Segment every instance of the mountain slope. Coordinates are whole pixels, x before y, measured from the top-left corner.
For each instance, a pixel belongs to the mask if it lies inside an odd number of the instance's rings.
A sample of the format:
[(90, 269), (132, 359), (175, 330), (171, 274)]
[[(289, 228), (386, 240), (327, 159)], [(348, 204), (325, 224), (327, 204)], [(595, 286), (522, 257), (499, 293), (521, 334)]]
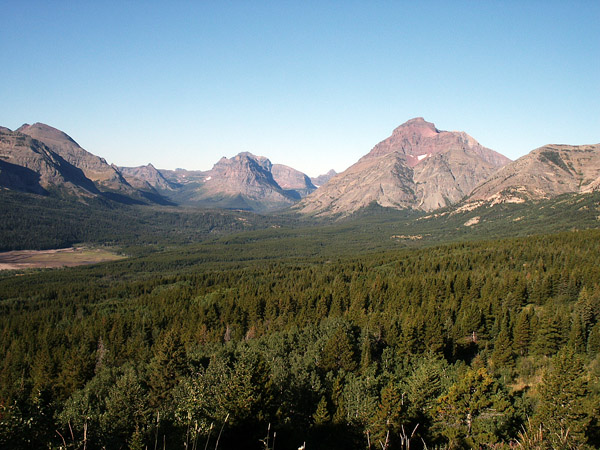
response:
[(297, 194), (298, 198), (305, 197), (317, 189), (313, 184), (307, 175), (297, 170), (285, 165), (275, 164), (271, 168), (271, 173), (276, 183), (283, 189), (294, 196)]
[(115, 191), (128, 196), (137, 196), (136, 190), (125, 180), (117, 168), (108, 164), (104, 159), (90, 153), (79, 146), (72, 138), (62, 131), (41, 123), (36, 123), (32, 125), (25, 124), (15, 131), (28, 135), (41, 142), (72, 165), (82, 170), (85, 176), (92, 181), (101, 189)]
[(386, 207), (401, 209), (410, 208), (428, 211), (456, 203), (499, 168), (508, 163), (509, 159), (492, 150), (485, 148), (464, 132), (450, 132), (437, 130), (434, 125), (421, 118), (411, 120), (396, 128), (391, 136), (378, 144), (366, 155), (344, 172), (334, 177), (324, 186), (300, 202), (296, 207), (301, 213), (324, 216), (333, 215), (347, 215), (373, 203)]
[(15, 132), (3, 127), (0, 131), (0, 186), (8, 189), (45, 195), (50, 190), (62, 190), (67, 193), (91, 195), (99, 193), (94, 184), (86, 178), (82, 171), (63, 159), (41, 142), (19, 132)]
[(551, 198), (566, 193), (583, 193), (597, 191), (600, 187), (600, 144), (592, 145), (571, 146), (567, 145), (549, 145), (536, 149), (501, 169), (489, 179), (476, 188), (468, 198), (466, 202), (516, 203), (532, 200)]
[(327, 183), (330, 179), (334, 177), (337, 173), (335, 170), (331, 169), (325, 174), (320, 175), (316, 177), (311, 177), (310, 179), (314, 186), (318, 187), (322, 186)]
[(146, 166), (132, 167), (119, 167), (119, 170), (129, 184), (138, 188), (150, 188), (155, 189), (158, 191), (166, 191), (166, 192), (175, 190), (177, 186), (165, 178), (162, 173), (151, 164), (147, 164)]
[(142, 204), (148, 203), (169, 204), (153, 187), (143, 182), (134, 187), (129, 184), (115, 166), (110, 165), (103, 159), (86, 151), (64, 132), (44, 124), (37, 123), (33, 125), (24, 125), (14, 132), (4, 127), (0, 128), (2, 156), (0, 167), (0, 185), (9, 189), (45, 195), (52, 191), (55, 195), (82, 197), (94, 196), (129, 204), (137, 203)]

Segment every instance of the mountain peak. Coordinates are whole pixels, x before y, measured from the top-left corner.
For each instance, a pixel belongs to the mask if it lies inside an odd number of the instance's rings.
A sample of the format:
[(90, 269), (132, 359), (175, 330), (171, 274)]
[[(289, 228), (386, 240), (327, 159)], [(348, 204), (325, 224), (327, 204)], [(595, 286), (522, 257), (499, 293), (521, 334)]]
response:
[(19, 128), (16, 131), (26, 134), (34, 138), (46, 143), (45, 140), (57, 142), (68, 142), (72, 144), (79, 145), (68, 135), (60, 130), (40, 122), (37, 122), (32, 125), (24, 124)]
[(405, 134), (408, 132), (412, 134), (418, 134), (426, 137), (430, 137), (434, 136), (440, 132), (433, 123), (427, 121), (422, 117), (418, 117), (411, 119), (396, 128), (393, 132), (393, 134), (398, 134), (400, 133)]
[(441, 131), (420, 116), (406, 122), (395, 129), (391, 136), (377, 144), (372, 150), (344, 172), (334, 177), (324, 186), (303, 200), (297, 207), (303, 213), (321, 215), (347, 215), (374, 202), (381, 206), (399, 209), (411, 208), (428, 211), (456, 203), (499, 168), (509, 162), (508, 158), (482, 146), (465, 133)]

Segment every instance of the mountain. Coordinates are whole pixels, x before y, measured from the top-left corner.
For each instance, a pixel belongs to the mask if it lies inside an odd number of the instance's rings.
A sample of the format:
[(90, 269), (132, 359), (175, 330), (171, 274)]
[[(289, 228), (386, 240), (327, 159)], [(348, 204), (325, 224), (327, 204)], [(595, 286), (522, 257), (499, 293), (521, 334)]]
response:
[(320, 175), (316, 177), (311, 177), (311, 181), (317, 188), (327, 183), (330, 179), (336, 175), (337, 175), (336, 171), (332, 169), (325, 174)]
[(469, 203), (482, 202), (494, 204), (501, 203), (521, 203), (527, 200), (537, 200), (551, 198), (567, 193), (587, 193), (600, 190), (600, 144), (575, 146), (565, 145), (547, 145), (535, 150), (504, 167), (474, 190), (465, 202)]
[(81, 148), (70, 136), (59, 130), (41, 123), (32, 125), (25, 124), (13, 132), (6, 128), (1, 128), (3, 161), (2, 166), (1, 185), (9, 189), (46, 195), (51, 191), (60, 195), (95, 196), (113, 200), (123, 203), (153, 203), (166, 204), (170, 203), (157, 193), (155, 189), (148, 185), (133, 187), (125, 179), (117, 167), (109, 164), (103, 159)]
[[(190, 171), (179, 169), (172, 171), (164, 170), (160, 171), (167, 181), (178, 185), (175, 191), (167, 195), (170, 199), (178, 203), (197, 206), (249, 210), (259, 212), (271, 211), (284, 208), (293, 204), (300, 198), (300, 194), (294, 190), (287, 190), (283, 188), (276, 182), (272, 173), (273, 165), (267, 157), (257, 156), (247, 152), (242, 152), (232, 158), (223, 157), (208, 171)], [(288, 180), (292, 182), (292, 169), (290, 168)]]
[(288, 166), (278, 164), (274, 164), (271, 168), (271, 174), (278, 185), (283, 189), (293, 195), (297, 195), (299, 199), (308, 195), (317, 189), (313, 184), (310, 178), (305, 174)]
[(342, 173), (331, 178), (328, 183), (300, 202), (296, 207), (301, 213), (321, 216), (348, 215), (373, 203), (386, 207), (401, 209), (415, 209), (428, 211), (454, 204), (470, 193), (473, 189), (500, 168), (510, 162), (508, 158), (479, 144), (475, 139), (463, 132), (439, 131), (434, 124), (419, 118), (415, 118), (397, 127), (391, 136), (378, 144), (355, 164)]
[(135, 195), (135, 190), (123, 177), (117, 168), (108, 164), (104, 159), (86, 151), (77, 144), (70, 136), (59, 130), (41, 123), (36, 123), (32, 125), (25, 124), (15, 131), (31, 136), (31, 137), (43, 143), (49, 148), (68, 162), (82, 170), (85, 176), (92, 181), (101, 189), (109, 190), (118, 192), (128, 195)]
[(93, 195), (98, 193), (97, 189), (93, 183), (85, 177), (82, 171), (66, 161), (59, 155), (54, 152), (43, 143), (29, 136), (1, 127), (0, 132), (0, 186), (8, 189), (45, 195), (52, 191), (59, 190), (73, 194)]
[(179, 169), (173, 171), (156, 169), (152, 164), (138, 167), (119, 167), (108, 164), (106, 160), (87, 151), (63, 131), (41, 123), (25, 124), (15, 131), (0, 126), (0, 187), (45, 195), (51, 190), (63, 194), (81, 196), (98, 196), (126, 203), (182, 204), (196, 206), (257, 211), (270, 211), (290, 206), (316, 189), (306, 175), (290, 167), (272, 164), (268, 158), (244, 152), (230, 159), (223, 157), (210, 171), (194, 171)]
[(119, 170), (129, 184), (135, 187), (142, 188), (147, 188), (149, 187), (158, 191), (168, 192), (177, 189), (177, 185), (166, 179), (161, 172), (150, 163), (145, 166), (133, 167), (119, 167)]

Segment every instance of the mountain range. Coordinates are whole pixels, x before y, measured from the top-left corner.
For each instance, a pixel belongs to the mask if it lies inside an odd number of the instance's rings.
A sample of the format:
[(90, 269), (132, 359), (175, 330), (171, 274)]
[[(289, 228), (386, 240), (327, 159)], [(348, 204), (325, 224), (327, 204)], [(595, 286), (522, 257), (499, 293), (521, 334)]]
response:
[(585, 193), (600, 190), (600, 144), (576, 146), (562, 145), (548, 145), (535, 150), (515, 161), (483, 146), (465, 132), (442, 131), (422, 118), (414, 118), (397, 127), (388, 138), (380, 142), (348, 169), (338, 175), (333, 171), (313, 179), (289, 166), (271, 163), (268, 158), (243, 152), (231, 158), (222, 157), (209, 171), (156, 169), (152, 164), (138, 167), (118, 167), (83, 149), (68, 134), (44, 124), (26, 124), (14, 131), (0, 126), (0, 188), (43, 195), (73, 196), (80, 199), (98, 197), (124, 203), (183, 205), (267, 212), (289, 208), (303, 215), (322, 217), (344, 217), (375, 204), (387, 208), (431, 211), (447, 207), (473, 207), (551, 198), (564, 193)]

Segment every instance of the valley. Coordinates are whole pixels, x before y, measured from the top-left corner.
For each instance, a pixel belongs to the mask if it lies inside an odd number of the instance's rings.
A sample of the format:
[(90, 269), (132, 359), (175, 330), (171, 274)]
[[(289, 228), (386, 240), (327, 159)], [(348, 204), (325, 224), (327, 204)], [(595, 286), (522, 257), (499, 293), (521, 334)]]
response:
[(600, 445), (600, 291), (599, 282), (600, 234), (599, 146), (544, 146), (513, 162), (478, 143), (465, 132), (444, 132), (418, 117), (403, 124), (346, 171), (317, 179), (247, 152), (219, 160), (211, 171), (159, 170), (151, 164), (134, 168), (118, 167), (84, 150), (65, 133), (42, 124), (26, 125), (15, 131), (0, 129), (0, 330), (0, 447), (10, 449), (35, 448), (88, 449), (119, 448), (175, 448), (264, 449), (283, 448), (339, 449), (596, 448)]

